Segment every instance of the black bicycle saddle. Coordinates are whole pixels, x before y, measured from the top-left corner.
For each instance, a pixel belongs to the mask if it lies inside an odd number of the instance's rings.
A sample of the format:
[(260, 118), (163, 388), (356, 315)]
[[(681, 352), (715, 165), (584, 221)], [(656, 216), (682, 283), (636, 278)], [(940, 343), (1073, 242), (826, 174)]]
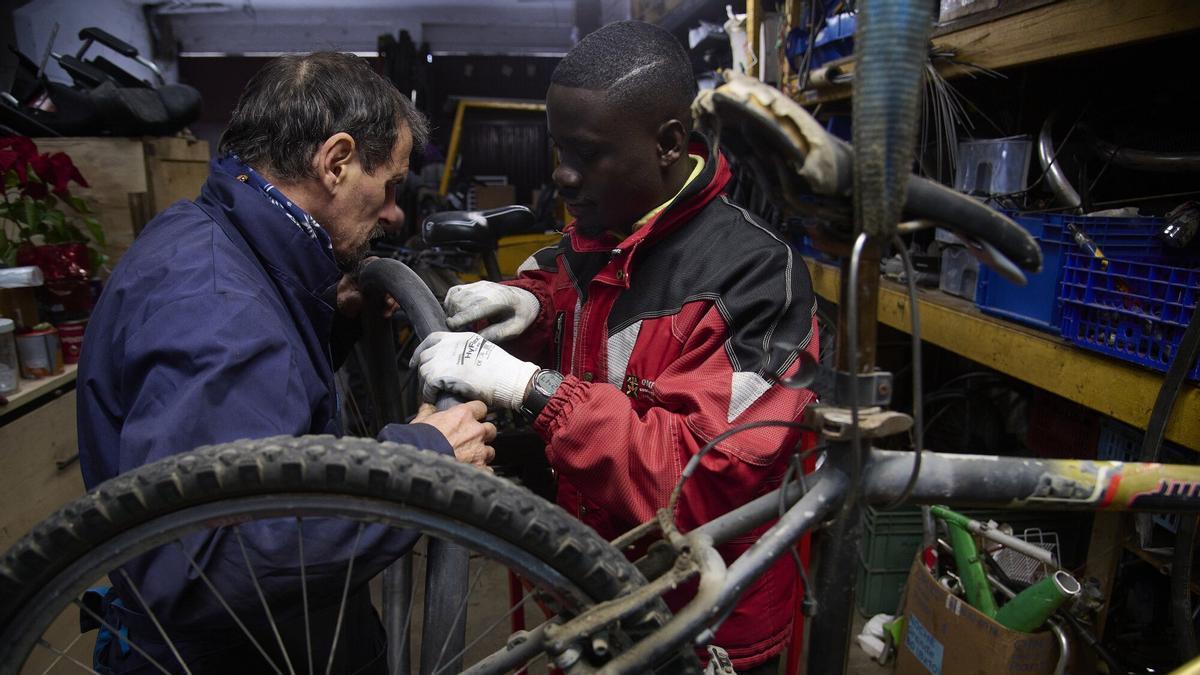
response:
[(499, 239), (508, 235), (531, 231), (536, 219), (532, 211), (525, 206), (513, 205), (478, 211), (454, 211), (437, 213), (426, 218), (422, 225), (422, 238), (428, 244), (434, 246), (455, 246), (475, 252), (496, 248)]

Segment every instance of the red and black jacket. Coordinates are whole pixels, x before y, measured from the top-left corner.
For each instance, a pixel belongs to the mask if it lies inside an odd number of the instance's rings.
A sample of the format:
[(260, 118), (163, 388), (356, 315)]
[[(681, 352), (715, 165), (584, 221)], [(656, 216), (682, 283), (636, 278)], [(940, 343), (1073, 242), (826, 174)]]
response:
[[(666, 209), (624, 240), (583, 238), (569, 226), (559, 245), (535, 253), (512, 284), (532, 292), (541, 303), (541, 314), (512, 350), (567, 376), (534, 423), (559, 478), (558, 503), (610, 540), (650, 518), (665, 504), (687, 461), (712, 438), (736, 425), (759, 420), (796, 420), (815, 395), (776, 383), (795, 373), (801, 349), (816, 355), (815, 300), (806, 266), (786, 242), (722, 194), (731, 176), (725, 157), (699, 138), (691, 151), (708, 157), (704, 168)], [(801, 435), (798, 431), (768, 426), (733, 435), (709, 452), (684, 487), (676, 517), (687, 531), (777, 487)], [(715, 642), (728, 650), (738, 669), (755, 665), (781, 650), (790, 630), (797, 581), (793, 562), (785, 556), (751, 587), (718, 633)], [(761, 529), (721, 547), (722, 554), (730, 561), (756, 541)]]

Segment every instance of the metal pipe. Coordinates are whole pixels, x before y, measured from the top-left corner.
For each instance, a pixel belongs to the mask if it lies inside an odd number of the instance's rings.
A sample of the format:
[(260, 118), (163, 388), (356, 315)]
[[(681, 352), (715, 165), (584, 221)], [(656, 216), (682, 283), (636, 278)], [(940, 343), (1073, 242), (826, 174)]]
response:
[(516, 634), (510, 637), (505, 647), (486, 657), (461, 673), (460, 675), (481, 675), (495, 673), (506, 673), (527, 662), (542, 652), (547, 623), (540, 625), (528, 633)]
[(1118, 166), (1138, 170), (1169, 173), (1176, 172), (1191, 172), (1200, 171), (1200, 152), (1160, 152), (1121, 147), (1097, 138), (1090, 138), (1089, 143), (1097, 156)]
[[(1071, 656), (1070, 641), (1064, 629), (1057, 619), (1051, 618), (1045, 623), (1055, 635), (1060, 647), (1060, 652), (1053, 675), (1065, 675)], [(1018, 594), (994, 576), (989, 573), (988, 581), (1003, 594), (1010, 599)], [(1119, 668), (1112, 672), (1120, 672)]]
[(1061, 168), (1061, 164), (1057, 160), (1057, 154), (1053, 145), (1053, 125), (1057, 115), (1052, 113), (1045, 121), (1040, 131), (1038, 139), (1038, 157), (1048, 184), (1059, 205), (1071, 209), (1079, 209), (1082, 203), (1081, 197), (1069, 182)]
[(997, 622), (1009, 629), (1028, 633), (1036, 631), (1066, 600), (1079, 594), (1082, 588), (1078, 581), (1067, 572), (1059, 570), (1025, 589), (998, 610), (994, 617)]
[[(944, 453), (927, 453), (909, 503), (957, 506), (1002, 507), (1007, 509), (1064, 510), (1200, 511), (1200, 491), (1193, 488), (1200, 483), (1200, 466), (1130, 463), (1086, 460), (1053, 460)], [(864, 499), (873, 504), (887, 503), (901, 493), (911, 473), (911, 453), (873, 449), (870, 453), (863, 477)]]

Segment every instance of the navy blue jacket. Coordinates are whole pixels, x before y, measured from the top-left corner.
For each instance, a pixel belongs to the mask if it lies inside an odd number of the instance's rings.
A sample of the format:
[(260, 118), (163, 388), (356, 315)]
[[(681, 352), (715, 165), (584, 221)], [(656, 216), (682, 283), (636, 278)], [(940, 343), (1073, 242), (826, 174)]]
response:
[[(340, 434), (331, 347), (336, 283), (341, 275), (325, 242), (309, 236), (258, 190), (223, 172), (215, 163), (198, 200), (177, 202), (148, 223), (112, 274), (88, 324), (78, 377), (78, 424), (81, 468), (87, 488), (135, 467), (206, 444), (277, 435)], [(164, 546), (124, 566), (159, 619), (203, 650), (213, 634), (236, 628), (177, 546)], [(247, 550), (276, 614), (295, 616), (300, 608), (296, 522), (266, 520), (239, 526)], [(232, 529), (222, 528), (185, 538), (185, 548), (249, 624), (261, 624), (263, 615)], [(358, 529), (353, 522), (305, 520), (304, 543), (310, 600), (316, 607), (338, 602), (344, 570)], [(362, 532), (353, 583), (360, 585), (412, 546), (413, 535), (372, 525)], [(388, 427), (387, 439), (450, 454), (451, 446), (432, 426), (418, 424)], [(149, 641), (138, 605), (118, 574), (112, 574), (129, 628)]]

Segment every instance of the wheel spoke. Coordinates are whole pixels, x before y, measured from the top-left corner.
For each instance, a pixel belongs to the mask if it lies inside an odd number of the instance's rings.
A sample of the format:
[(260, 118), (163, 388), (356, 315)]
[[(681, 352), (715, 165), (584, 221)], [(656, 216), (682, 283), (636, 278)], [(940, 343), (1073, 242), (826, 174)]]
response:
[(151, 621), (152, 622), (187, 675), (191, 675), (190, 670), (173, 643), (158, 620), (149, 604), (144, 599), (138, 587), (123, 568), (120, 572), (134, 594), (141, 607), (145, 609)]
[[(120, 640), (129, 645), (131, 648), (149, 661), (153, 666), (166, 675), (171, 675), (169, 671), (164, 667), (147, 652), (127, 636), (122, 636), (119, 630), (90, 608), (85, 605), (79, 598), (71, 600), (77, 607), (90, 616), (111, 633), (114, 639)], [(70, 659), (70, 655), (65, 655), (66, 658)]]
[(365, 523), (360, 521), (356, 534), (350, 557), (347, 564), (347, 571), (340, 604), (329, 654), (325, 675), (330, 675), (335, 657), (345, 610), (352, 574), (354, 561), (357, 555), (357, 551)]
[(182, 541), (177, 539), (176, 543), (187, 559), (190, 565), (204, 583), (211, 591), (236, 624), (241, 628), (249, 640), (275, 672), (278, 675), (283, 675), (281, 671), (262, 646), (232, 609), (223, 596), (212, 583), (187, 550)]
[(301, 516), (296, 518), (298, 537), (300, 572), (300, 580), (302, 592), (302, 609), (304, 622), (308, 669), (308, 674), (313, 675), (313, 661), (311, 635), (306, 579), (306, 572), (303, 541), (303, 525)]
[[(408, 601), (402, 630), (401, 634), (404, 638), (406, 647), (401, 649), (400, 653), (408, 657), (409, 655), (411, 636), (410, 629), (415, 601), (415, 597), (417, 586), (416, 581), (415, 552), (415, 544), (408, 554), (412, 559), (413, 565), (409, 573), (410, 580), (408, 592)], [(408, 673), (411, 669), (411, 663), (404, 663), (400, 673)]]
[(290, 675), (296, 675), (288, 653), (283, 641), (264, 593), (257, 579), (256, 573), (252, 565), (238, 527), (235, 524), (232, 528), (255, 590), (261, 602), (269, 624), (283, 656)]
[(67, 652), (74, 647), (75, 644), (83, 637), (84, 633), (80, 633), (59, 653), (57, 654), (55, 659), (43, 670), (41, 675), (47, 675), (63, 658), (67, 656)]
[(435, 671), (433, 675), (438, 675), (461, 657), (463, 657), (469, 650), (483, 639), (492, 633), (498, 625), (507, 620), (517, 611), (523, 607), (525, 602), (534, 594), (532, 590), (522, 597), (519, 602), (515, 603), (508, 612), (497, 619), (486, 628), (457, 654), (448, 661), (447, 665), (442, 667)]
[(446, 654), (446, 651), (454, 634), (453, 627), (457, 625), (467, 606), (470, 595), (478, 584), (487, 565), (481, 563), (458, 608), (450, 624), (451, 628), (444, 641), (437, 660), (434, 665), (433, 672), (436, 675), (442, 671), (440, 667)]
[(39, 638), (37, 644), (47, 650), (54, 654), (60, 659), (66, 659), (86, 672), (96, 675), (100, 675), (97, 671), (79, 661), (63, 650), (57, 649), (43, 639)]

